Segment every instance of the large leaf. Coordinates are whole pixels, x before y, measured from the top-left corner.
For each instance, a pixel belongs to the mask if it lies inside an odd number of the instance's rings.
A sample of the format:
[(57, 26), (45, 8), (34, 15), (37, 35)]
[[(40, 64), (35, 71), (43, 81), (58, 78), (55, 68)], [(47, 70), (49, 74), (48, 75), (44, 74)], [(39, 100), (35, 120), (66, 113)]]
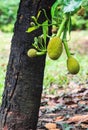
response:
[(82, 2), (82, 0), (64, 0), (64, 8), (63, 9), (64, 13), (73, 12), (74, 11), (81, 6)]

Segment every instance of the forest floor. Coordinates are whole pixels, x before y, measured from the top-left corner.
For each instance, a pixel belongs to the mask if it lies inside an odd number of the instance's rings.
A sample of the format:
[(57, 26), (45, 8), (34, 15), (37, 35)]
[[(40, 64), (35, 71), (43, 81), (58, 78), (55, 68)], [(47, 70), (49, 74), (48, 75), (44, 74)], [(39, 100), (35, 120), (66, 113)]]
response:
[[(78, 31), (74, 32), (73, 30), (71, 40), (69, 43), (70, 49), (73, 54), (75, 53), (75, 56), (78, 60), (80, 64), (80, 70), (79, 74), (75, 75), (73, 75), (69, 74), (67, 70), (65, 65), (66, 57), (65, 53), (63, 53), (62, 57), (58, 60), (54, 62), (52, 61), (48, 58), (46, 59), (46, 63), (44, 81), (44, 88), (41, 101), (41, 105), (39, 113), (39, 120), (37, 130), (88, 130), (88, 56), (88, 31)], [(0, 81), (0, 103), (1, 101), (1, 97), (3, 90), (4, 86), (4, 82), (6, 70), (6, 68), (8, 61), (10, 47), (10, 43), (12, 35), (13, 34), (5, 34), (1, 32), (0, 33)]]
[(81, 86), (76, 86), (76, 88), (67, 88), (65, 91), (63, 88), (58, 90), (58, 96), (52, 95), (42, 95), (41, 105), (40, 109), (39, 116), (38, 130), (87, 130), (88, 126), (88, 88), (83, 87), (83, 85), (79, 85)]

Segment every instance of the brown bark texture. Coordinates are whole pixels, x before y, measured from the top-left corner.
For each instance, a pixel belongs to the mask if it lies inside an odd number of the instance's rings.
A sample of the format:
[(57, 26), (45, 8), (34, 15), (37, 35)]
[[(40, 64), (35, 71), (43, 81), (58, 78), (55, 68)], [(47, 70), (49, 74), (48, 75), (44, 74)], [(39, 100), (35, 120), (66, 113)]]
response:
[[(29, 58), (27, 55), (27, 50), (32, 47), (33, 40), (35, 36), (39, 36), (41, 34), (42, 30), (41, 28), (31, 33), (26, 33), (26, 31), (30, 25), (31, 20), (32, 22), (31, 16), (36, 16), (39, 10), (44, 9), (45, 9), (49, 18), (50, 18), (50, 8), (52, 4), (53, 4), (55, 0), (21, 0), (19, 6), (19, 8), (17, 14), (17, 20), (14, 27), (14, 34), (12, 38), (12, 42), (11, 49), (7, 70), (5, 82), (5, 86), (3, 94), (2, 103), (0, 111), (0, 130), (36, 130), (37, 128), (38, 116), (41, 98), (43, 80), (44, 72), (45, 60), (45, 56), (38, 57), (34, 58)], [(43, 12), (42, 12), (40, 16), (39, 21), (41, 23), (46, 19)]]

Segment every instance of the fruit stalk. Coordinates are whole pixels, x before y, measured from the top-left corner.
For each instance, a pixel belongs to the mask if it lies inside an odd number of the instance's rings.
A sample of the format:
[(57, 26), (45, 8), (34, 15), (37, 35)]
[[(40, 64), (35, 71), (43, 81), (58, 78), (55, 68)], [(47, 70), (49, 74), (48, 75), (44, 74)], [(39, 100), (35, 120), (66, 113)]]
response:
[(61, 24), (56, 36), (60, 37), (62, 32), (63, 32), (64, 28), (64, 26), (67, 20), (67, 16), (64, 16), (64, 18)]
[(64, 47), (68, 58), (71, 56), (68, 46), (67, 41), (65, 40), (63, 40)]
[[(63, 34), (63, 39), (62, 37), (63, 41), (64, 47), (68, 58), (71, 56), (70, 51), (68, 46), (66, 37), (67, 33), (67, 30), (68, 22), (67, 20), (65, 23), (65, 28)], [(70, 16), (68, 14), (68, 20), (69, 18)]]
[(45, 51), (37, 52), (37, 56), (40, 56), (46, 54), (46, 49)]

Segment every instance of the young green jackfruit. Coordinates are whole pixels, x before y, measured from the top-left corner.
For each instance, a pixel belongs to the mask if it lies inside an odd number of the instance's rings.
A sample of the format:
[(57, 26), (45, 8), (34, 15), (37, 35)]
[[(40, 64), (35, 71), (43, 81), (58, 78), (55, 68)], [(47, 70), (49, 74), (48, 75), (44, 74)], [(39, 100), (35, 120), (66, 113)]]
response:
[(37, 50), (36, 50), (32, 48), (28, 50), (27, 55), (32, 58), (32, 57), (36, 57), (37, 55)]
[(62, 53), (63, 50), (62, 41), (59, 37), (53, 37), (49, 42), (47, 48), (47, 52), (49, 57), (53, 60), (55, 60), (59, 58)]
[(79, 72), (80, 68), (80, 66), (78, 62), (74, 57), (70, 56), (67, 60), (67, 65), (68, 71), (72, 74), (77, 74)]

